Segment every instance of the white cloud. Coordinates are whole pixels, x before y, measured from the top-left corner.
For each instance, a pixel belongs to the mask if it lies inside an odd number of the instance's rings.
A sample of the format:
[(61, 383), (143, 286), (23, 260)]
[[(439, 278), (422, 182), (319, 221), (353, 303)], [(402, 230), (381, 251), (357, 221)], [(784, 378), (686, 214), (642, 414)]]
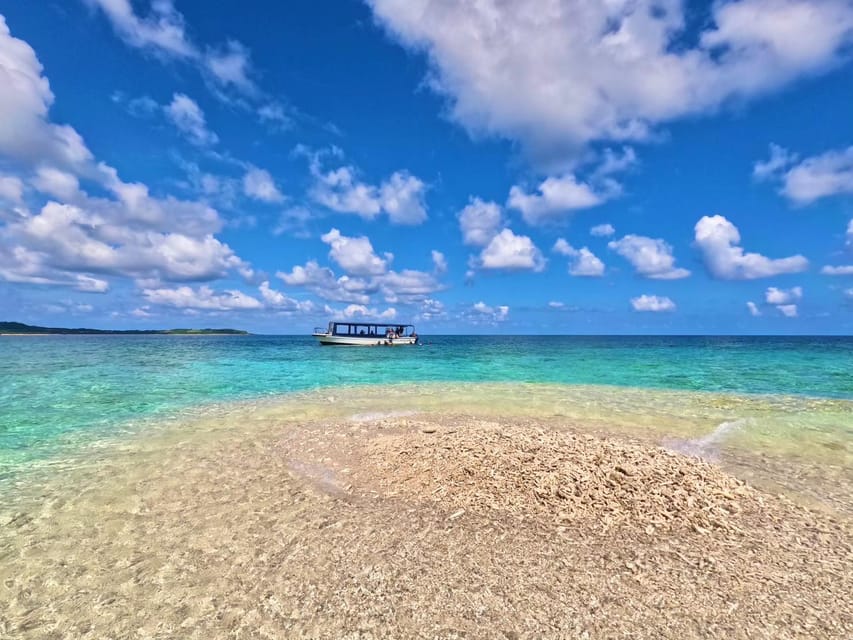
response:
[(260, 309), (264, 306), (260, 301), (238, 290), (227, 290), (221, 293), (216, 292), (208, 286), (201, 286), (195, 289), (185, 285), (175, 288), (142, 289), (142, 295), (150, 304), (173, 307), (183, 309), (195, 309), (215, 311), (244, 310)]
[[(67, 286), (87, 291), (102, 291), (108, 286), (102, 276), (117, 275), (139, 279), (185, 281), (214, 279), (234, 270), (244, 277), (251, 277), (251, 268), (213, 235), (223, 227), (218, 213), (204, 203), (180, 200), (169, 196), (154, 199), (145, 184), (123, 182), (115, 169), (103, 163), (97, 163), (82, 138), (71, 126), (51, 124), (47, 111), (54, 99), (37, 57), (28, 44), (11, 36), (4, 20), (0, 16), (0, 84), (5, 88), (0, 105), (0, 152), (6, 164), (24, 174), (32, 172), (31, 183), (42, 194), (65, 202), (47, 201), (36, 214), (25, 210), (0, 227), (0, 278), (10, 281)], [(101, 195), (92, 198), (79, 188), (81, 179), (94, 184)]]
[(491, 321), (502, 321), (507, 318), (510, 310), (509, 306), (503, 305), (492, 307), (481, 301), (474, 304), (471, 308), (471, 310), (475, 316), (484, 317)]
[(446, 316), (445, 308), (443, 303), (437, 300), (431, 298), (427, 298), (421, 301), (419, 313), (417, 314), (416, 319), (428, 321), (442, 318)]
[(251, 95), (257, 93), (258, 89), (250, 78), (251, 68), (250, 54), (247, 48), (237, 41), (229, 40), (223, 48), (218, 50), (214, 49), (209, 50), (204, 57), (204, 65), (218, 83), (225, 87), (232, 86), (244, 94)]
[(840, 265), (834, 266), (826, 265), (821, 269), (821, 273), (825, 275), (837, 276), (844, 275), (853, 275), (853, 265)]
[(322, 267), (315, 261), (309, 261), (304, 266), (298, 265), (293, 267), (290, 273), (278, 271), (276, 275), (288, 286), (305, 287), (323, 299), (340, 302), (349, 302), (359, 304), (367, 304), (370, 300), (370, 294), (378, 291), (378, 285), (372, 284), (361, 278), (353, 278), (346, 275), (336, 278), (334, 272), (327, 267)]
[(0, 230), (0, 247), (4, 244), (25, 247), (29, 260), (34, 260), (44, 268), (75, 272), (93, 272), (138, 277), (154, 277), (169, 280), (207, 280), (221, 277), (231, 270), (247, 273), (248, 267), (231, 249), (210, 234), (196, 236), (132, 228), (124, 208), (108, 203), (94, 203), (91, 209), (49, 202), (35, 215)]
[(787, 304), (785, 305), (778, 305), (777, 308), (784, 316), (789, 317), (797, 317), (798, 313), (798, 309), (796, 304)]
[(529, 237), (516, 235), (509, 229), (503, 229), (499, 234), (495, 235), (479, 256), (479, 266), (484, 269), (515, 270), (523, 270), (542, 271), (545, 266), (545, 259)]
[(431, 256), (433, 263), (435, 272), (438, 274), (442, 274), (446, 273), (448, 268), (447, 261), (445, 256), (442, 252), (435, 250), (431, 250)]
[(311, 312), (314, 308), (314, 304), (309, 301), (299, 301), (289, 297), (278, 291), (271, 288), (268, 281), (263, 281), (259, 286), (259, 291), (264, 302), (267, 307), (280, 311)]
[(635, 311), (648, 312), (667, 312), (676, 310), (676, 304), (669, 298), (645, 294), (631, 299), (631, 305)]
[(171, 0), (160, 0), (151, 3), (151, 14), (145, 18), (137, 17), (129, 0), (85, 0), (89, 4), (103, 10), (120, 37), (133, 47), (148, 48), (172, 57), (185, 58), (193, 58), (197, 56), (197, 52), (187, 39), (183, 16), (175, 10)]
[(387, 271), (388, 263), (394, 255), (386, 253), (385, 258), (381, 258), (375, 254), (372, 245), (366, 236), (354, 237), (343, 236), (338, 229), (332, 228), (329, 232), (321, 236), (321, 240), (331, 247), (329, 254), (330, 258), (340, 265), (348, 273), (359, 276), (381, 275)]
[(378, 287), (386, 302), (393, 303), (401, 302), (410, 303), (423, 300), (428, 296), (444, 288), (433, 274), (415, 270), (406, 269), (400, 272), (391, 271), (376, 278), (373, 283)]
[(188, 139), (193, 144), (199, 146), (208, 146), (218, 143), (218, 135), (208, 130), (204, 114), (196, 102), (184, 94), (180, 93), (174, 93), (172, 102), (164, 108), (167, 117)]
[(745, 304), (748, 308), (751, 315), (755, 317), (762, 315), (757, 305), (753, 301), (749, 301)]
[(765, 161), (759, 161), (754, 164), (753, 171), (753, 176), (759, 180), (765, 180), (775, 176), (794, 163), (797, 159), (797, 155), (778, 145), (774, 144), (770, 144), (770, 158)]
[(605, 269), (605, 264), (586, 247), (579, 249), (574, 249), (564, 238), (559, 238), (555, 243), (553, 251), (572, 258), (569, 267), (569, 274), (575, 276), (598, 277), (603, 276)]
[(460, 228), (463, 234), (463, 241), (466, 245), (483, 246), (487, 245), (497, 233), (502, 224), (502, 214), (500, 205), (493, 202), (486, 202), (478, 198), (471, 198), (468, 205), (460, 212), (459, 217)]
[(835, 195), (853, 193), (853, 146), (840, 150), (831, 150), (819, 155), (807, 158), (796, 164), (797, 156), (776, 145), (770, 145), (771, 155), (769, 161), (756, 163), (753, 173), (758, 177), (766, 179), (779, 179), (782, 184), (780, 192), (792, 202), (799, 205), (809, 204), (819, 199)]
[(715, 278), (731, 280), (753, 279), (773, 276), (781, 274), (801, 272), (808, 268), (808, 260), (801, 255), (777, 259), (772, 259), (756, 253), (746, 253), (742, 247), (738, 246), (741, 240), (738, 229), (722, 215), (703, 216), (695, 226), (695, 243), (702, 253), (706, 267)]
[(356, 170), (351, 166), (343, 166), (327, 172), (320, 171), (319, 154), (314, 154), (311, 160), (311, 171), (315, 181), (309, 192), (312, 199), (333, 211), (356, 214), (370, 221), (383, 212), (388, 215), (389, 221), (395, 224), (414, 225), (424, 222), (428, 217), (424, 201), (426, 186), (420, 179), (404, 171), (397, 171), (379, 186), (372, 185), (359, 181), (356, 177)]
[(424, 202), (425, 184), (420, 179), (405, 172), (398, 171), (392, 174), (388, 180), (382, 183), (379, 191), (382, 210), (386, 212), (391, 222), (396, 224), (415, 225), (422, 223), (428, 218)]
[(284, 201), (284, 197), (276, 185), (270, 173), (266, 170), (255, 167), (250, 167), (247, 171), (243, 178), (243, 189), (245, 194), (254, 199), (270, 203), (276, 203)]
[(803, 291), (801, 287), (794, 287), (787, 290), (779, 289), (775, 287), (769, 287), (765, 293), (765, 300), (768, 304), (775, 305), (780, 312), (787, 317), (797, 317), (797, 305), (794, 303), (802, 299)]
[(353, 319), (361, 316), (362, 318), (382, 320), (392, 320), (396, 318), (397, 314), (396, 308), (390, 307), (381, 312), (374, 308), (369, 308), (363, 305), (357, 304), (350, 304), (341, 311), (333, 311), (333, 315), (337, 317), (342, 317), (348, 319)]
[(252, 74), (251, 56), (249, 50), (238, 41), (228, 40), (223, 46), (209, 47), (204, 51), (187, 36), (184, 17), (175, 8), (172, 0), (152, 0), (150, 13), (146, 16), (137, 15), (130, 0), (83, 0), (90, 5), (103, 11), (119, 37), (128, 45), (152, 52), (162, 59), (176, 59), (191, 63), (213, 84), (214, 93), (222, 97), (220, 90), (234, 89), (243, 96), (263, 99), (263, 95), (251, 78)]
[(76, 274), (77, 285), (74, 287), (79, 291), (93, 293), (106, 293), (109, 289), (109, 283), (104, 280), (80, 274)]
[(22, 203), (24, 186), (22, 181), (16, 176), (9, 176), (0, 174), (0, 200), (4, 200), (16, 203)]
[(0, 155), (18, 162), (31, 165), (49, 163), (65, 168), (80, 170), (89, 169), (92, 156), (79, 134), (70, 126), (48, 123), (48, 111), (54, 99), (47, 78), (42, 75), (42, 67), (33, 49), (25, 41), (12, 37), (4, 17), (0, 14), (0, 85), (3, 89), (0, 105)]
[(844, 291), (845, 297), (849, 299), (849, 300), (853, 300), (853, 288), (849, 288)]
[(131, 316), (139, 318), (148, 318), (155, 315), (150, 312), (150, 305), (144, 305), (131, 311), (130, 314)]
[(258, 108), (257, 113), (261, 121), (267, 123), (280, 130), (290, 129), (293, 125), (293, 120), (288, 114), (283, 106), (278, 103), (273, 102), (265, 104)]
[(848, 247), (853, 248), (853, 219), (852, 217), (848, 224), (846, 232), (846, 243)]
[(598, 237), (607, 237), (612, 236), (615, 232), (615, 228), (610, 223), (607, 223), (594, 226), (590, 229), (590, 235)]
[(79, 180), (72, 174), (52, 167), (42, 166), (37, 169), (36, 174), (31, 181), (32, 185), (41, 192), (64, 201), (70, 201), (75, 199), (80, 193), (79, 186)]
[(796, 287), (786, 290), (779, 289), (775, 287), (770, 287), (766, 290), (765, 299), (768, 304), (780, 305), (781, 304), (786, 304), (802, 299), (803, 291), (801, 287)]
[(549, 177), (539, 184), (535, 193), (527, 193), (519, 185), (511, 186), (507, 206), (521, 211), (523, 219), (531, 225), (537, 225), (561, 217), (574, 210), (588, 208), (601, 204), (606, 196), (594, 192), (588, 184), (578, 182), (573, 174), (567, 174), (561, 177)]
[(645, 140), (654, 126), (691, 114), (710, 112), (733, 99), (749, 99), (783, 87), (801, 76), (823, 72), (842, 60), (853, 35), (853, 6), (846, 0), (759, 0), (721, 1), (713, 4), (694, 38), (694, 20), (687, 20), (688, 5), (678, 0), (637, 0), (633, 2), (585, 2), (581, 0), (541, 0), (436, 2), (428, 0), (368, 0), (377, 19), (395, 39), (408, 48), (425, 52), (430, 60), (429, 87), (449, 100), (449, 116), (474, 135), (487, 134), (521, 141), (527, 150), (546, 154), (557, 149), (577, 150), (593, 140)]
[(626, 258), (635, 268), (638, 274), (654, 279), (680, 279), (690, 275), (690, 271), (686, 269), (675, 267), (675, 259), (672, 253), (672, 246), (663, 240), (630, 234), (625, 236), (619, 240), (609, 242), (608, 247)]

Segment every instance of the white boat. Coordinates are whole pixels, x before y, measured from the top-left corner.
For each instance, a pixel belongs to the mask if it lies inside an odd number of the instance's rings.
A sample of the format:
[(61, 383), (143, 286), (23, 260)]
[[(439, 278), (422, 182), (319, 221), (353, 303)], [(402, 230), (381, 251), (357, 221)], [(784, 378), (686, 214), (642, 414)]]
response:
[(380, 323), (339, 322), (331, 321), (327, 328), (315, 328), (313, 335), (321, 345), (362, 346), (397, 346), (414, 345), (418, 343), (418, 336), (413, 325), (403, 325)]

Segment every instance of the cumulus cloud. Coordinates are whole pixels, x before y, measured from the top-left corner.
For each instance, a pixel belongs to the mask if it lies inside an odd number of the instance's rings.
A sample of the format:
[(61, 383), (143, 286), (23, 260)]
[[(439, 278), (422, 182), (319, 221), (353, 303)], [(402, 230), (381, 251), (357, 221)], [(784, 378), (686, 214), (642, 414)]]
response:
[(365, 279), (346, 276), (336, 277), (334, 273), (330, 268), (320, 266), (317, 262), (312, 260), (303, 265), (295, 265), (290, 272), (277, 271), (276, 276), (289, 286), (304, 287), (323, 299), (338, 302), (349, 302), (357, 304), (367, 304), (370, 300), (370, 295), (378, 290), (378, 285), (372, 284)]
[(366, 236), (354, 237), (343, 236), (338, 229), (333, 228), (320, 239), (331, 247), (329, 257), (350, 274), (360, 276), (381, 275), (387, 271), (388, 263), (394, 256), (389, 253), (385, 253), (385, 258), (381, 258), (375, 254), (371, 242)]
[[(53, 97), (33, 49), (26, 43), (13, 37), (0, 16), (0, 80), (5, 88), (0, 105), (0, 151), (7, 165), (29, 176), (30, 185), (48, 200), (34, 213), (25, 211), (0, 228), (0, 278), (10, 281), (67, 286), (86, 291), (103, 291), (108, 287), (107, 275), (170, 281), (198, 281), (212, 279), (233, 271), (250, 278), (251, 268), (213, 235), (223, 227), (218, 213), (204, 203), (180, 200), (170, 196), (153, 198), (145, 184), (123, 182), (114, 168), (97, 162), (80, 135), (69, 126), (52, 124), (48, 113)], [(95, 185), (100, 195), (94, 198), (81, 189), (81, 180)]]
[(479, 319), (486, 319), (490, 322), (497, 322), (506, 320), (509, 314), (510, 309), (507, 305), (492, 306), (488, 305), (481, 301), (473, 304), (470, 310), (470, 315)]
[(801, 255), (777, 259), (771, 259), (757, 253), (749, 253), (739, 246), (741, 239), (738, 229), (722, 215), (703, 216), (695, 226), (695, 243), (703, 255), (706, 268), (716, 278), (727, 280), (737, 280), (763, 278), (786, 273), (802, 272), (808, 268), (808, 260)]
[(511, 187), (507, 203), (508, 207), (519, 210), (527, 224), (536, 225), (562, 217), (567, 213), (575, 210), (593, 207), (600, 204), (606, 199), (606, 195), (597, 193), (586, 183), (578, 182), (574, 175), (569, 174), (559, 177), (548, 177), (539, 184), (535, 192), (529, 193), (517, 185)]
[(784, 316), (789, 317), (797, 317), (798, 313), (798, 309), (797, 305), (793, 304), (788, 304), (784, 305), (778, 305), (777, 308)]
[(623, 256), (635, 267), (637, 273), (648, 278), (665, 280), (685, 278), (690, 275), (690, 271), (683, 268), (675, 267), (675, 259), (672, 253), (672, 246), (663, 240), (634, 235), (627, 235), (619, 240), (609, 242), (608, 247)]
[(38, 214), (8, 226), (0, 232), (0, 244), (16, 244), (26, 248), (27, 254), (45, 268), (64, 271), (108, 274), (135, 277), (154, 277), (169, 280), (207, 280), (224, 276), (229, 270), (248, 271), (248, 266), (235, 255), (233, 251), (210, 234), (195, 237), (178, 233), (165, 233), (152, 230), (137, 230), (127, 225), (128, 219), (110, 220), (108, 216), (113, 208), (108, 205), (101, 211), (83, 209), (77, 206), (48, 202)]
[(569, 269), (569, 274), (575, 276), (598, 277), (603, 276), (605, 269), (605, 264), (586, 247), (579, 249), (574, 249), (564, 238), (559, 238), (555, 243), (553, 251), (571, 258)]
[(786, 290), (779, 289), (775, 287), (770, 287), (766, 290), (765, 297), (766, 303), (777, 305), (790, 303), (801, 299), (803, 292), (801, 287), (796, 287)]
[(24, 187), (22, 180), (16, 176), (9, 176), (0, 174), (0, 200), (5, 200), (14, 203), (22, 203)]
[(4, 17), (0, 14), (0, 84), (3, 88), (3, 94), (0, 100), (0, 155), (28, 165), (48, 164), (70, 170), (84, 171), (91, 168), (92, 155), (79, 134), (70, 126), (50, 123), (48, 119), (48, 111), (54, 99), (48, 80), (42, 74), (42, 67), (33, 49), (25, 42), (12, 36)]
[(529, 237), (515, 235), (508, 227), (494, 236), (480, 254), (478, 264), (481, 268), (491, 270), (508, 270), (513, 271), (520, 270), (543, 271), (546, 262), (540, 251)]
[(608, 237), (614, 235), (615, 229), (612, 224), (607, 223), (594, 226), (590, 229), (590, 235), (598, 237)]
[(272, 203), (282, 202), (285, 198), (276, 185), (270, 173), (266, 170), (255, 167), (249, 167), (243, 178), (243, 190), (245, 194), (251, 198), (265, 202)]
[(445, 256), (442, 252), (435, 250), (431, 250), (431, 256), (433, 263), (435, 272), (438, 274), (442, 274), (446, 273), (448, 268), (447, 261)]
[(746, 304), (751, 315), (754, 317), (762, 315), (760, 310), (756, 304), (749, 300)]
[(382, 183), (379, 190), (381, 209), (388, 215), (389, 221), (396, 224), (415, 225), (424, 222), (427, 218), (427, 214), (424, 199), (426, 185), (418, 178), (406, 172), (398, 171), (391, 175), (389, 179)]
[(827, 265), (821, 268), (821, 273), (825, 275), (837, 276), (844, 275), (853, 275), (853, 265), (839, 265), (835, 266)]
[(175, 93), (171, 103), (164, 108), (167, 117), (179, 131), (183, 133), (192, 144), (199, 146), (208, 146), (218, 143), (218, 136), (207, 128), (204, 114), (198, 104), (186, 95), (181, 93)]
[(773, 305), (786, 317), (797, 317), (797, 307), (796, 302), (802, 299), (803, 291), (801, 287), (795, 287), (785, 290), (774, 287), (769, 287), (765, 293), (765, 300), (767, 304)]
[(65, 201), (72, 201), (80, 195), (79, 181), (75, 175), (49, 166), (42, 166), (37, 169), (35, 176), (31, 179), (31, 184), (42, 193), (55, 198)]
[(747, 0), (714, 2), (696, 38), (686, 15), (688, 5), (678, 0), (638, 0), (634, 2), (584, 2), (580, 0), (517, 0), (513, 2), (435, 2), (428, 0), (368, 0), (375, 16), (389, 34), (405, 47), (427, 53), (431, 65), (427, 86), (449, 100), (449, 116), (474, 135), (484, 134), (517, 140), (533, 153), (546, 155), (556, 148), (575, 152), (593, 140), (646, 140), (656, 125), (692, 114), (711, 112), (732, 99), (747, 100), (774, 91), (805, 75), (821, 73), (841, 62), (853, 38), (853, 6), (846, 0)]
[(674, 311), (676, 307), (675, 303), (670, 298), (644, 294), (631, 299), (631, 305), (635, 311), (648, 312), (665, 312)]
[(315, 181), (309, 191), (310, 198), (333, 211), (344, 213), (353, 213), (367, 220), (372, 220), (382, 213), (386, 213), (391, 223), (405, 225), (418, 225), (427, 219), (426, 205), (424, 201), (426, 186), (423, 181), (405, 171), (397, 171), (378, 186), (357, 180), (355, 167), (345, 166), (325, 172), (320, 168), (320, 154), (312, 154), (310, 168)]
[(342, 309), (335, 309), (326, 305), (325, 312), (334, 318), (347, 319), (361, 319), (385, 321), (394, 320), (397, 316), (397, 310), (392, 307), (387, 308), (383, 311), (380, 311), (376, 308), (366, 306), (362, 304), (351, 304)]
[(459, 222), (463, 237), (463, 241), (466, 245), (483, 246), (487, 245), (497, 233), (502, 224), (502, 213), (500, 205), (493, 202), (487, 202), (477, 198), (471, 198), (468, 205), (459, 213)]
[(434, 320), (446, 317), (446, 313), (444, 304), (438, 300), (430, 298), (426, 298), (421, 301), (419, 311), (415, 318), (418, 320), (423, 320), (427, 321)]
[(264, 306), (259, 300), (238, 290), (227, 290), (221, 293), (216, 292), (208, 286), (201, 286), (195, 289), (188, 286), (182, 286), (175, 288), (142, 289), (142, 296), (151, 304), (182, 309), (190, 309), (214, 311), (251, 310), (260, 309)]
[(368, 305), (374, 294), (381, 296), (386, 303), (416, 303), (426, 299), (432, 294), (445, 288), (438, 279), (439, 272), (431, 273), (408, 269), (397, 271), (391, 270), (364, 277), (354, 277), (346, 275), (337, 278), (330, 268), (321, 266), (315, 261), (310, 261), (303, 265), (294, 266), (290, 272), (280, 272), (276, 274), (284, 283), (290, 286), (306, 288), (323, 299), (340, 302), (349, 302), (360, 305)]
[(780, 192), (792, 202), (799, 205), (809, 204), (819, 199), (835, 195), (853, 193), (853, 146), (840, 150), (831, 150), (819, 155), (808, 157), (797, 163), (798, 156), (776, 145), (770, 145), (771, 156), (768, 161), (756, 163), (753, 174), (762, 179), (775, 179), (781, 182)]

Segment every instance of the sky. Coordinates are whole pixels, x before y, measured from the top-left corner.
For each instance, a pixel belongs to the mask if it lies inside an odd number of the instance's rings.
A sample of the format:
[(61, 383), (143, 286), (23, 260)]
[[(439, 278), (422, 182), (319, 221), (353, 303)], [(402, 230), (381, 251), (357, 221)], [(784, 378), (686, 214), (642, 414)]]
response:
[(853, 0), (608, 0), (338, 0), (322, 2), (159, 0), (0, 0), (0, 319), (41, 325), (107, 328), (231, 327), (272, 334), (305, 334), (333, 319), (415, 323), (420, 334), (852, 334), (853, 315)]

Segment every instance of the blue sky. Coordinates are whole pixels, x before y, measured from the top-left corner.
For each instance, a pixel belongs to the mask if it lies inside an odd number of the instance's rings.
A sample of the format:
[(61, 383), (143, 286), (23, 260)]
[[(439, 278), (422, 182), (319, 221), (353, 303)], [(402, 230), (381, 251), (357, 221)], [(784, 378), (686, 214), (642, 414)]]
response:
[(412, 321), (425, 333), (843, 333), (853, 331), (853, 1), (745, 0), (711, 3), (640, 0), (597, 4), (568, 0), (467, 1), (385, 0), (286, 3), (183, 0), (85, 0), (0, 2), (0, 318), (56, 326), (118, 327), (231, 326), (264, 333), (304, 333), (334, 317)]

